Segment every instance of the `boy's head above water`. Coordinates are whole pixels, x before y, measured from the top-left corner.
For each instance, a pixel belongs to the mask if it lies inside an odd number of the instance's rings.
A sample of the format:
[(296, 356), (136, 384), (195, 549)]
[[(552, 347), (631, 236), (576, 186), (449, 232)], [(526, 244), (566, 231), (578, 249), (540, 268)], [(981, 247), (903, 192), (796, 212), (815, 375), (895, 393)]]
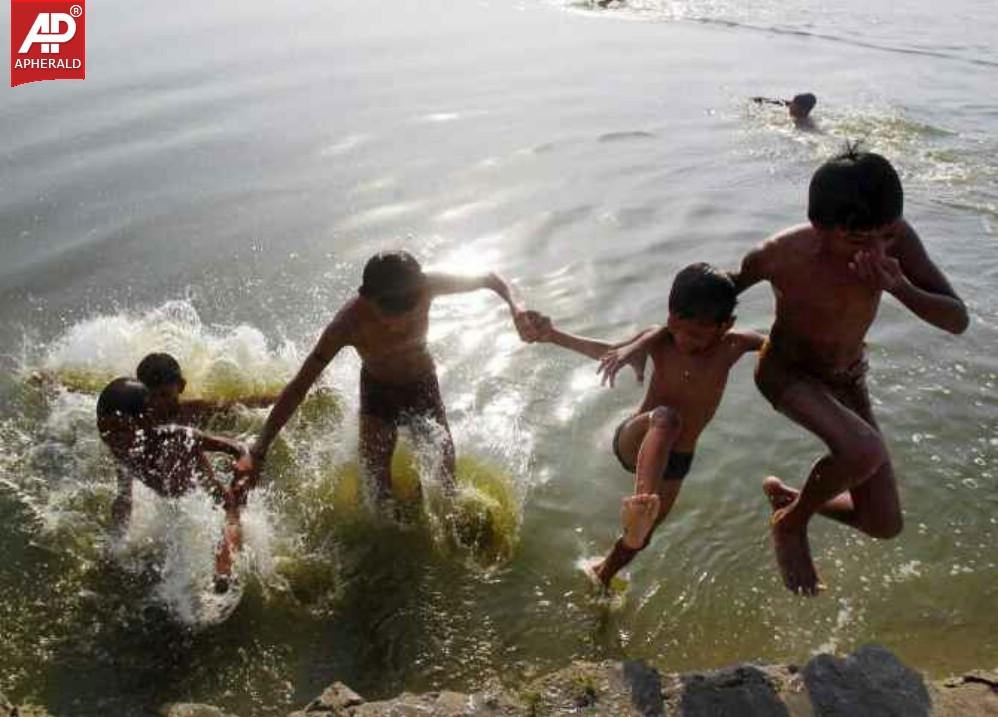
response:
[(730, 329), (734, 322), (733, 312), (737, 302), (735, 284), (729, 275), (706, 263), (697, 263), (686, 267), (676, 275), (670, 292), (668, 328), (678, 349), (684, 353), (696, 353), (711, 348)]
[(402, 250), (380, 252), (369, 259), (363, 271), (363, 283), (357, 292), (362, 296), (372, 301), (386, 314), (395, 315), (403, 313), (413, 308), (418, 301), (419, 293), (425, 281), (425, 276), (419, 263), (410, 253)]
[(802, 120), (808, 117), (808, 116), (815, 106), (817, 101), (816, 96), (811, 93), (796, 94), (788, 104), (788, 109), (790, 116), (797, 120)]
[(105, 387), (98, 399), (96, 413), (98, 429), (101, 437), (116, 457), (125, 458), (141, 439), (141, 435), (146, 423), (149, 407), (149, 391), (144, 384), (133, 379), (121, 377), (114, 380)]
[(181, 368), (177, 360), (169, 354), (163, 353), (152, 353), (143, 358), (136, 369), (137, 378), (148, 389), (149, 395), (148, 401), (150, 410), (156, 414), (168, 413), (175, 409), (179, 403), (179, 397), (186, 388), (186, 381), (182, 374)]

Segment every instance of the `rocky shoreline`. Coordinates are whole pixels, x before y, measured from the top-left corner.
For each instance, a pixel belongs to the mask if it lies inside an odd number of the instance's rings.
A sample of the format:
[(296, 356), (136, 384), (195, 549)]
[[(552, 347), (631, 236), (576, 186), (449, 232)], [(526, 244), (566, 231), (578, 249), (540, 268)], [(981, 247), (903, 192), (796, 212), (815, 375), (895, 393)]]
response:
[[(802, 667), (744, 664), (713, 671), (666, 675), (640, 661), (590, 663), (575, 662), (514, 692), (499, 688), (469, 694), (445, 691), (417, 695), (405, 693), (391, 700), (368, 702), (342, 683), (334, 683), (312, 702), (288, 717), (556, 717), (571, 715), (605, 717), (998, 717), (998, 670), (975, 672), (937, 682), (927, 682), (920, 673), (902, 664), (891, 652), (879, 646), (865, 646), (848, 656), (817, 655)], [(237, 717), (213, 706), (189, 703), (166, 704), (160, 711), (161, 717)], [(32, 706), (14, 707), (0, 694), (0, 717), (45, 717), (46, 711)]]

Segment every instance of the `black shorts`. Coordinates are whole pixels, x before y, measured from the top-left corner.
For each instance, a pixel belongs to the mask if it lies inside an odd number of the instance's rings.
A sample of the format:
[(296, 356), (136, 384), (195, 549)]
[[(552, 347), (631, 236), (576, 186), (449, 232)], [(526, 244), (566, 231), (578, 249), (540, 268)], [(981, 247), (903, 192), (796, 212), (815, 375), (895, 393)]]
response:
[[(691, 467), (694, 456), (692, 452), (684, 452), (670, 451), (669, 458), (661, 478), (671, 480), (682, 480), (688, 473)], [(636, 473), (636, 467), (629, 465), (622, 456), (619, 447), (619, 440), (622, 430), (633, 417), (629, 417), (620, 423), (614, 433), (612, 444), (613, 453), (623, 468), (630, 473)]]
[(446, 425), (446, 416), (440, 394), (436, 375), (431, 373), (416, 381), (400, 385), (384, 383), (375, 378), (362, 367), (360, 379), (360, 413), (373, 416), (396, 427), (418, 417), (429, 417), (442, 425)]

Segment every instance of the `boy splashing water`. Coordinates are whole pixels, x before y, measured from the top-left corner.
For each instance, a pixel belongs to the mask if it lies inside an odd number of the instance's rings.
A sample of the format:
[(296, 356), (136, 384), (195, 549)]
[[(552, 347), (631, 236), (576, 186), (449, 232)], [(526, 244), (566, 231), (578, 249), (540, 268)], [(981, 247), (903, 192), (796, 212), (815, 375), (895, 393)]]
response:
[(883, 292), (889, 293), (922, 320), (957, 335), (968, 327), (967, 310), (940, 270), (933, 264), (914, 229), (902, 218), (903, 194), (899, 177), (884, 156), (850, 149), (825, 163), (814, 174), (809, 188), (808, 224), (780, 232), (747, 255), (734, 279), (739, 292), (761, 281), (769, 281), (776, 297), (776, 319), (757, 366), (756, 384), (774, 408), (821, 439), (830, 451), (815, 463), (800, 492), (769, 476), (763, 484), (774, 510), (771, 529), (776, 558), (786, 586), (793, 591), (813, 596), (823, 588), (812, 560), (806, 529), (813, 514), (819, 513), (880, 539), (892, 538), (902, 531), (902, 515), (895, 477), (882, 433), (874, 418), (866, 385), (865, 337), (875, 317)]
[(215, 587), (217, 592), (225, 592), (230, 584), (234, 554), (240, 550), (242, 541), (238, 510), (246, 498), (237, 480), (230, 489), (218, 481), (205, 452), (222, 452), (236, 459), (246, 455), (246, 448), (238, 442), (185, 427), (156, 424), (149, 403), (149, 390), (141, 382), (126, 378), (118, 378), (108, 384), (99, 396), (97, 407), (97, 426), (101, 437), (116, 459), (118, 479), (118, 493), (112, 505), (112, 531), (119, 536), (127, 530), (132, 508), (132, 481), (136, 478), (162, 497), (175, 498), (194, 490), (199, 482), (224, 507), (226, 518), (223, 534), (215, 554)]
[(436, 479), (450, 495), (455, 491), (455, 459), (453, 443), (438, 385), (435, 363), (426, 345), (430, 306), (435, 299), (447, 295), (489, 289), (506, 301), (521, 339), (535, 339), (532, 316), (513, 300), (508, 284), (495, 274), (467, 277), (424, 272), (415, 258), (406, 251), (379, 252), (366, 263), (362, 285), (333, 318), (296, 375), (280, 395), (246, 461), (240, 463), (243, 469), (258, 471), (274, 438), (288, 421), (322, 371), (344, 347), (353, 347), (361, 357), (360, 388), (360, 458), (378, 503), (386, 504), (391, 496), (391, 459), (396, 446), (399, 426), (408, 425), (420, 439), (426, 418), (435, 425), (440, 439), (434, 447), (440, 451)]
[(712, 418), (720, 402), (730, 369), (744, 353), (758, 350), (764, 339), (756, 333), (732, 331), (737, 292), (729, 276), (704, 263), (690, 265), (677, 274), (670, 293), (668, 323), (644, 330), (628, 342), (615, 345), (562, 332), (554, 327), (542, 330), (539, 340), (549, 342), (599, 360), (603, 378), (612, 384), (621, 367), (632, 365), (641, 381), (647, 355), (653, 361), (653, 372), (644, 399), (635, 413), (617, 426), (611, 448), (624, 470), (636, 474), (634, 495), (623, 500), (622, 515), (623, 533), (606, 557), (592, 571), (605, 589), (613, 577), (649, 544), (653, 531), (665, 519), (678, 496), (683, 480), (691, 467), (698, 438)]

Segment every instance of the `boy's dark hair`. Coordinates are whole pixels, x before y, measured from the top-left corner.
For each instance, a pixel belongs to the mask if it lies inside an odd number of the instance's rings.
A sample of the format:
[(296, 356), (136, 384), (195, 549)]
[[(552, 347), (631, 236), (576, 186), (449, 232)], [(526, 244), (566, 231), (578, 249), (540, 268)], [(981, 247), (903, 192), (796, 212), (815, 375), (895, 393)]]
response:
[(697, 263), (686, 267), (677, 274), (673, 282), (669, 297), (669, 313), (684, 319), (704, 320), (719, 324), (730, 320), (737, 302), (736, 286), (730, 276), (707, 263)]
[(363, 271), (363, 283), (358, 290), (360, 295), (373, 301), (387, 313), (396, 314), (405, 312), (415, 305), (424, 277), (420, 264), (409, 252), (398, 250), (392, 251), (380, 252), (369, 259)]
[(863, 231), (885, 226), (901, 217), (903, 210), (903, 191), (900, 179), (890, 162), (880, 154), (860, 151), (858, 143), (849, 145), (843, 153), (827, 161), (816, 171), (811, 180), (809, 190), (808, 217), (813, 225), (828, 229), (841, 228), (846, 230)]
[(792, 103), (802, 108), (806, 116), (815, 106), (817, 101), (816, 96), (812, 93), (803, 93), (795, 95), (792, 99)]
[(149, 390), (142, 382), (129, 378), (121, 377), (113, 380), (102, 391), (98, 399), (96, 411), (98, 420), (113, 417), (138, 418), (146, 411)]
[(172, 384), (178, 383), (183, 380), (181, 368), (177, 360), (167, 353), (150, 353), (140, 361), (136, 370), (137, 377), (146, 387), (153, 389)]

